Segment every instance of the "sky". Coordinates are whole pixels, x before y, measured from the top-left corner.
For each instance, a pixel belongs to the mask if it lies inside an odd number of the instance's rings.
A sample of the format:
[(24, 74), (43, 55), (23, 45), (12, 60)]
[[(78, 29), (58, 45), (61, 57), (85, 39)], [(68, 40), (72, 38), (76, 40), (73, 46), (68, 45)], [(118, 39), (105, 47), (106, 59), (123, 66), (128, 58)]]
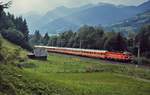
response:
[[(73, 7), (77, 7), (91, 3), (97, 3), (101, 2), (105, 3), (109, 3), (117, 5), (138, 5), (144, 2), (149, 1), (147, 0), (12, 0), (13, 2), (13, 3), (9, 9), (10, 12), (15, 14), (16, 15), (22, 15), (28, 13), (32, 13), (43, 14), (47, 12), (48, 11), (60, 6)], [(0, 0), (1, 1), (6, 2), (11, 0)]]

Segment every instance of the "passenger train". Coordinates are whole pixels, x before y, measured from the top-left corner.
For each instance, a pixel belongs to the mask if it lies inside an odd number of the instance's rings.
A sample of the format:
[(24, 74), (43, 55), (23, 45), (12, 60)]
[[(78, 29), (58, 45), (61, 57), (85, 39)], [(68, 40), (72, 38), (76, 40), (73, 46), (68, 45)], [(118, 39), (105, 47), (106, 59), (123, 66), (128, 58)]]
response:
[(128, 62), (126, 61), (131, 61), (133, 57), (134, 56), (130, 53), (124, 52), (123, 53), (119, 52), (114, 52), (103, 50), (97, 50), (87, 49), (71, 48), (58, 47), (42, 46), (35, 46), (35, 48), (43, 48), (47, 50), (48, 52), (59, 53), (71, 55), (75, 55), (80, 56), (94, 58), (105, 59), (110, 60), (123, 61)]

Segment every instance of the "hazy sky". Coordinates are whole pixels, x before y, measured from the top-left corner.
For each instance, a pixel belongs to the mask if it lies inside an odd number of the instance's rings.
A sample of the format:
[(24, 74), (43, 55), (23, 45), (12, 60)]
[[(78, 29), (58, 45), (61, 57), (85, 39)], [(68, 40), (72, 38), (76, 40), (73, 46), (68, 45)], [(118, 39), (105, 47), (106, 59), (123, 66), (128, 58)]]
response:
[[(97, 3), (99, 2), (110, 3), (118, 5), (120, 4), (127, 5), (138, 5), (146, 1), (149, 1), (147, 0), (12, 0), (13, 2), (13, 4), (9, 10), (10, 11), (12, 12), (10, 13), (15, 13), (17, 15), (24, 14), (30, 12), (45, 13), (49, 10), (51, 10), (59, 6), (74, 7), (84, 5), (90, 3)], [(1, 1), (5, 2), (7, 1), (11, 1), (9, 0), (0, 0)]]

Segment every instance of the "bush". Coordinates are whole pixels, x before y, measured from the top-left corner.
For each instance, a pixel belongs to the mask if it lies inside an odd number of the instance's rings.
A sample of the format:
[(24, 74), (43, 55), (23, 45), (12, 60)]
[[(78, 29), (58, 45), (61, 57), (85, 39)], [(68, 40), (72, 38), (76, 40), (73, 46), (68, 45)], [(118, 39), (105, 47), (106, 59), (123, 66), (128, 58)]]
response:
[(88, 73), (97, 72), (112, 72), (112, 69), (106, 66), (88, 66), (87, 68), (86, 66), (86, 71), (84, 72), (90, 72)]
[(150, 58), (150, 51), (148, 52), (143, 53), (143, 56), (147, 57), (145, 58)]
[(32, 51), (32, 48), (29, 44), (24, 38), (23, 34), (15, 29), (13, 29), (9, 28), (11, 29), (1, 31), (1, 35), (6, 39), (13, 43), (18, 45), (25, 49)]
[(23, 68), (21, 67), (28, 68), (35, 68), (37, 66), (33, 63), (21, 63), (16, 65), (18, 66), (16, 67)]
[(0, 61), (3, 61), (4, 57), (2, 55), (2, 42), (0, 37)]
[[(15, 91), (15, 88), (14, 85), (7, 80), (3, 79), (2, 78), (0, 79), (0, 92), (4, 93), (0, 95), (17, 95), (16, 91)], [(5, 93), (5, 94), (4, 94)]]
[[(139, 65), (150, 65), (150, 60), (148, 58), (142, 57), (139, 59), (140, 63)], [(136, 59), (133, 59), (132, 63), (134, 64), (138, 64), (138, 58), (134, 58)]]

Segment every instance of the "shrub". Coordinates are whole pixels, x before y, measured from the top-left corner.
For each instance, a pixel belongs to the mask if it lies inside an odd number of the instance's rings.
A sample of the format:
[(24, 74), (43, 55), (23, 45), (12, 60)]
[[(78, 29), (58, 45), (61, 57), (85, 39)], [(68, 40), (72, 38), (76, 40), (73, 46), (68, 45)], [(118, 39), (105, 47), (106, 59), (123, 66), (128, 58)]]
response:
[(2, 42), (0, 37), (0, 60), (1, 62), (4, 58), (2, 55)]
[(147, 57), (145, 58), (150, 58), (150, 51), (148, 52), (143, 53), (143, 56)]
[(90, 66), (86, 68), (86, 72), (92, 73), (93, 72), (104, 72), (105, 70), (105, 68), (102, 68), (94, 66)]
[(16, 67), (23, 68), (21, 67), (28, 68), (35, 68), (37, 66), (33, 63), (21, 63), (16, 65), (18, 66)]
[[(138, 65), (150, 65), (150, 60), (148, 58), (142, 57), (139, 59), (139, 63), (141, 63)], [(133, 59), (132, 63), (134, 64), (138, 64), (138, 58), (134, 58), (136, 59)]]
[[(15, 89), (14, 85), (7, 80), (1, 79), (0, 80), (0, 92), (4, 93), (0, 95), (17, 95)], [(5, 93), (7, 94), (4, 94)]]
[(13, 43), (18, 45), (25, 49), (32, 51), (32, 48), (29, 44), (24, 38), (23, 34), (15, 29), (7, 29), (9, 30), (5, 30), (1, 31), (2, 36), (6, 39)]

